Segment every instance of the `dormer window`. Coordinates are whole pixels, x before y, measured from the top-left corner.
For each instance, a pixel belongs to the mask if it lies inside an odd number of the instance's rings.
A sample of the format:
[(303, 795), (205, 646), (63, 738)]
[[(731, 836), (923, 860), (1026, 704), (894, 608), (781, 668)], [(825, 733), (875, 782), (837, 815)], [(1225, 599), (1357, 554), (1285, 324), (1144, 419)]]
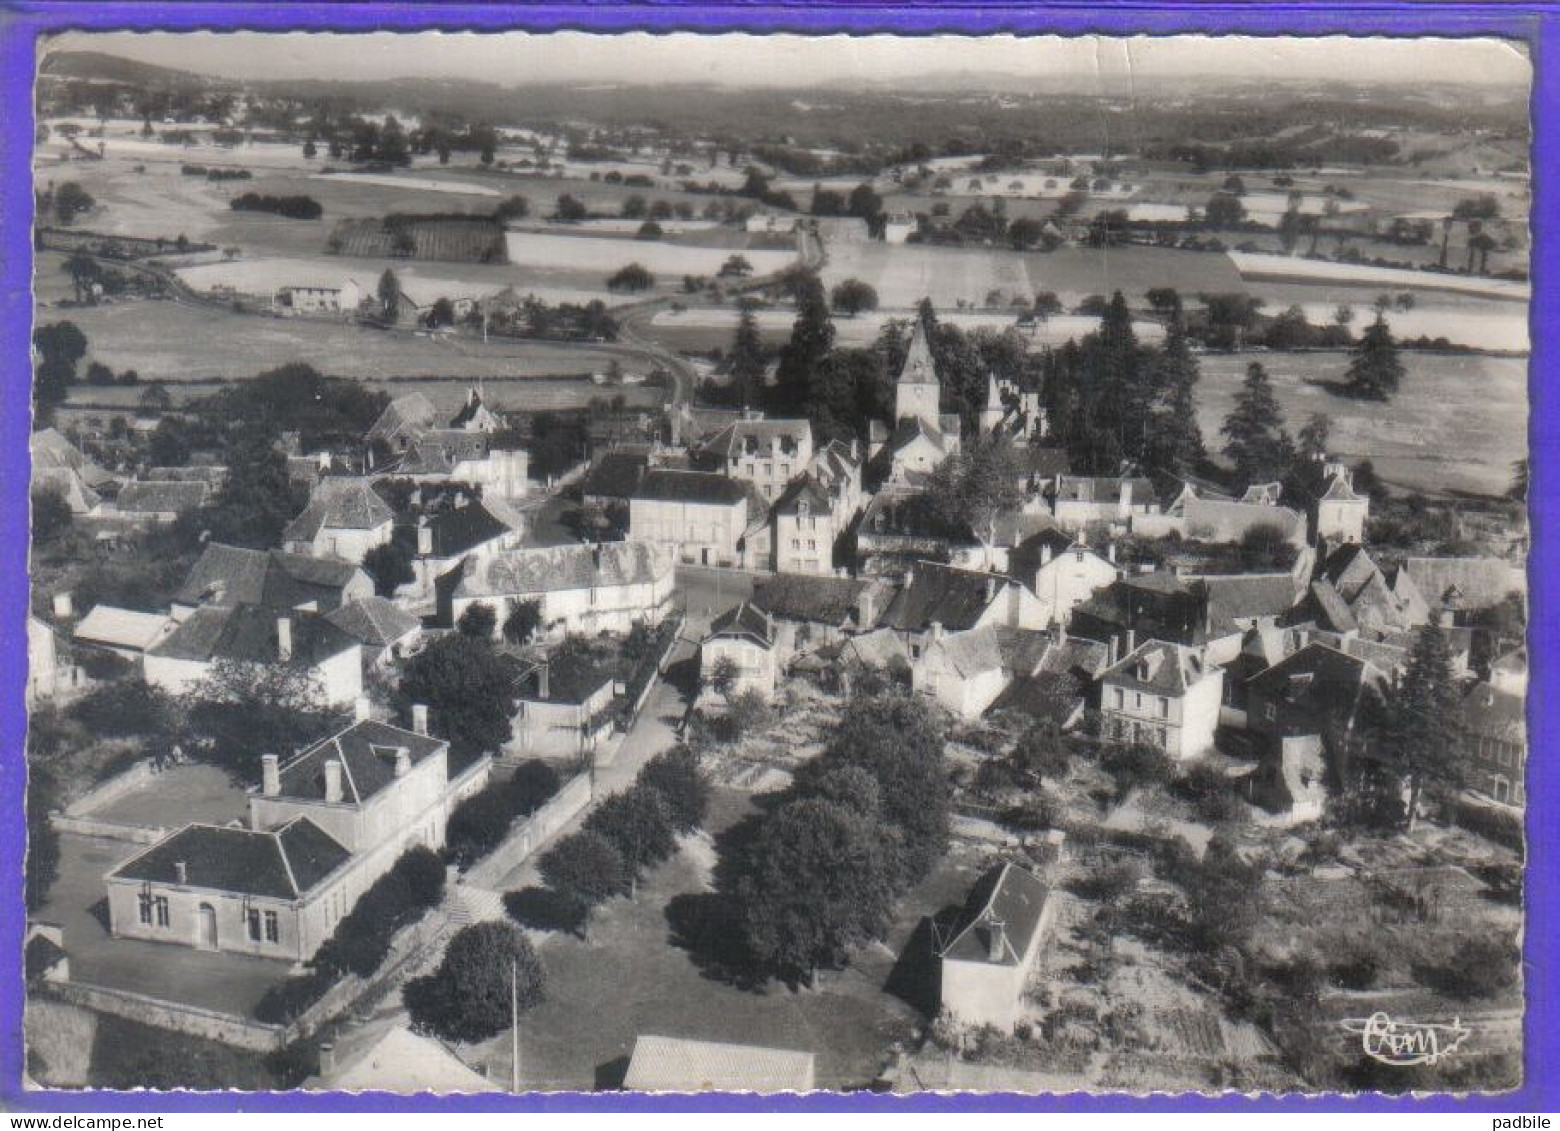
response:
[(798, 516), (805, 519), (809, 513), (809, 503), (805, 500), (800, 500), (798, 503)]

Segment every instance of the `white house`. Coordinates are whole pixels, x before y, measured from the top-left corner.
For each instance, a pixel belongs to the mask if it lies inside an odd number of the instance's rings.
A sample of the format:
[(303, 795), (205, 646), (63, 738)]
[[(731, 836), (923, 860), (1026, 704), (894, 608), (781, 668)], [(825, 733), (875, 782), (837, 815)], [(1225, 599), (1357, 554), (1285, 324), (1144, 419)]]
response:
[(940, 953), (941, 980), (940, 999), (943, 1011), (959, 1024), (975, 1027), (989, 1025), (1010, 1034), (1016, 1023), (1038, 1011), (1025, 1001), (1025, 993), (1055, 915), (1046, 884), (1031, 871), (1009, 862), (987, 872), (970, 891), (959, 930)]
[(144, 662), (146, 681), (175, 695), (185, 694), (223, 663), (257, 667), (279, 664), (301, 665), (318, 685), (327, 703), (338, 705), (352, 703), (362, 692), (361, 648), (358, 643), (319, 614), (290, 611), (278, 611), (254, 605), (212, 606), (198, 607), (146, 651)]
[(279, 288), (273, 293), (272, 310), (285, 314), (306, 314), (349, 313), (356, 311), (364, 298), (364, 290), (355, 280), (347, 279), (339, 287), (308, 285), (286, 285)]
[(72, 633), (73, 640), (79, 645), (111, 653), (133, 663), (139, 663), (148, 649), (175, 626), (173, 621), (168, 615), (148, 613), (99, 604), (77, 623)]
[(284, 549), (290, 552), (321, 557), (331, 557), (355, 563), (360, 562), (368, 551), (389, 542), (392, 536), (394, 511), (373, 489), (371, 481), (365, 478), (332, 477), (319, 481), (304, 511), (287, 525), (283, 532)]
[(1352, 475), (1344, 465), (1336, 463), (1329, 467), (1328, 486), (1317, 502), (1317, 537), (1332, 543), (1360, 543), (1364, 541), (1365, 524), (1369, 517), (1370, 501), (1368, 496), (1356, 493), (1352, 486)]
[(52, 697), (58, 689), (59, 677), (55, 631), (51, 626), (33, 616), (28, 616), (27, 621), (28, 668), (26, 700), (29, 705)]
[(941, 625), (934, 625), (911, 668), (912, 690), (928, 695), (960, 719), (972, 720), (984, 713), (1001, 694), (1009, 682), (1004, 666), (997, 628), (989, 626), (953, 633), (943, 632)]
[(884, 242), (893, 245), (901, 245), (907, 242), (909, 236), (916, 232), (918, 226), (914, 216), (906, 214), (893, 214), (886, 219), (884, 225)]
[(710, 680), (723, 660), (729, 660), (735, 673), (729, 696), (751, 691), (767, 700), (773, 697), (777, 675), (776, 630), (772, 618), (749, 602), (742, 603), (713, 620), (709, 633), (700, 645), (700, 673), (706, 689), (710, 688)]
[(1208, 663), (1201, 649), (1152, 639), (1134, 649), (1101, 676), (1101, 730), (1106, 739), (1126, 743), (1139, 743), (1158, 747), (1178, 761), (1198, 757), (1212, 749), (1220, 715), (1224, 670)]
[(678, 470), (652, 469), (643, 476), (630, 499), (629, 535), (634, 541), (663, 543), (675, 548), (683, 561), (709, 565), (736, 565), (743, 559), (743, 539), (750, 521), (749, 496), (743, 484), (719, 474)]
[(760, 414), (749, 413), (700, 445), (696, 457), (727, 476), (752, 483), (766, 502), (778, 498), (792, 480), (807, 470), (814, 455), (811, 423), (804, 419), (766, 419)]
[(637, 623), (657, 624), (672, 610), (675, 558), (670, 547), (644, 542), (621, 542), (587, 546), (579, 545), (505, 551), (485, 558), (468, 558), (435, 582), (439, 624), (454, 625), (470, 606), (480, 603), (495, 609), (497, 633), (516, 605), (533, 600), (540, 604), (543, 629), (573, 633), (626, 632)]
[(1083, 531), (1072, 537), (1055, 528), (1042, 531), (1023, 541), (1010, 554), (1010, 567), (1015, 576), (1033, 577), (1032, 588), (1038, 598), (1049, 605), (1054, 619), (1064, 624), (1069, 622), (1073, 608), (1116, 580), (1120, 573), (1113, 544), (1102, 553), (1089, 545)]

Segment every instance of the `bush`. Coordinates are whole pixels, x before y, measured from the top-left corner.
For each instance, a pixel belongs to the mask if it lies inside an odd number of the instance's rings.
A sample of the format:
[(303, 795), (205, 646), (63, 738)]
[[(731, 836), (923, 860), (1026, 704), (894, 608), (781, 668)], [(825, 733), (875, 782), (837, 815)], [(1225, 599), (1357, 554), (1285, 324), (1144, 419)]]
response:
[(162, 738), (171, 737), (176, 727), (174, 703), (166, 693), (140, 679), (117, 681), (94, 689), (70, 706), (70, 717), (97, 736)]
[(1107, 746), (1100, 759), (1100, 766), (1116, 781), (1117, 801), (1124, 800), (1133, 788), (1166, 784), (1175, 777), (1174, 762), (1165, 751), (1151, 745), (1135, 743), (1133, 744)]
[(1489, 998), (1512, 986), (1516, 981), (1521, 960), (1520, 951), (1508, 937), (1475, 937), (1464, 941), (1442, 964), (1423, 971), (1424, 978), (1436, 988), (1454, 997), (1466, 1000)]
[(1243, 811), (1240, 801), (1234, 794), (1229, 779), (1212, 767), (1205, 765), (1196, 765), (1177, 783), (1176, 792), (1192, 802), (1202, 818), (1213, 823), (1221, 823), (1236, 819)]
[(655, 276), (638, 262), (626, 265), (607, 279), (607, 288), (614, 292), (626, 292), (633, 293), (651, 289), (655, 284)]
[(518, 813), (514, 797), (506, 783), (491, 782), (479, 792), (465, 799), (452, 811), (447, 825), (445, 851), (446, 858), (464, 870), (493, 851), (506, 837)]
[(268, 1024), (289, 1024), (319, 1001), (337, 980), (322, 970), (310, 970), (302, 974), (292, 976), (270, 987), (255, 1006), (255, 1019)]
[(272, 196), (249, 192), (233, 199), (230, 204), (231, 209), (266, 212), (293, 219), (316, 220), (323, 214), (323, 209), (319, 202), (305, 195), (282, 196)]

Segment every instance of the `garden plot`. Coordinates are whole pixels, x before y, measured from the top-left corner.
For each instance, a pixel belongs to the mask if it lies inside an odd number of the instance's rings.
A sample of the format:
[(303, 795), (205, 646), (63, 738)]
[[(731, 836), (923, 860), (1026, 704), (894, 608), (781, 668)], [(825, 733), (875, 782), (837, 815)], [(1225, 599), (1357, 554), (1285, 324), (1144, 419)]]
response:
[(1397, 289), (1423, 289), (1447, 291), (1526, 302), (1531, 300), (1530, 284), (1515, 281), (1429, 271), (1418, 271), (1263, 254), (1231, 252), (1227, 254), (1243, 279), (1263, 279), (1379, 286)]
[[(512, 231), (505, 234), (511, 266), (546, 271), (566, 270), (602, 280), (629, 264), (637, 262), (657, 276), (660, 283), (679, 281), (683, 275), (715, 276), (731, 253), (722, 248), (702, 248), (631, 239), (583, 238), (553, 233)], [(779, 251), (744, 251), (743, 255), (752, 265), (757, 276), (779, 272), (795, 261), (795, 254)]]

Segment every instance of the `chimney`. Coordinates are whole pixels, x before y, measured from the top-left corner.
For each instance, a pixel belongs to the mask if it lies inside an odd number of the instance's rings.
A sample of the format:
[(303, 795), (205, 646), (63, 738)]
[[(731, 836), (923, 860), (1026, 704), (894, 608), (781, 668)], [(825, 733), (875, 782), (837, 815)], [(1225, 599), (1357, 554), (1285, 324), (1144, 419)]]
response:
[(991, 962), (999, 962), (1005, 959), (1007, 952), (1007, 945), (1004, 922), (998, 919), (993, 918), (988, 921), (988, 955)]
[(404, 777), (411, 769), (410, 751), (407, 747), (401, 746), (396, 749), (394, 768), (394, 777), (399, 778)]
[(368, 696), (357, 696), (354, 702), (354, 722), (359, 723), (367, 721), (371, 718), (371, 702)]
[(330, 1042), (320, 1044), (318, 1052), (319, 1058), (319, 1074), (323, 1077), (328, 1077), (335, 1072), (336, 1064), (334, 1044)]
[(417, 533), (417, 554), (424, 557), (432, 556), (434, 551), (433, 544), (433, 532), (425, 516), (420, 516), (418, 520)]
[(287, 662), (293, 659), (293, 627), (291, 617), (283, 615), (277, 618), (276, 626), (277, 646), (277, 654), (280, 661)]
[(327, 759), (324, 765), (325, 781), (325, 802), (334, 804), (341, 802), (343, 798), (342, 781), (342, 763), (337, 759)]
[(411, 708), (412, 722), (412, 730), (416, 733), (422, 735), (428, 735), (429, 731), (428, 716), (428, 707), (424, 704), (413, 704)]
[(538, 681), (538, 697), (545, 700), (550, 699), (550, 664), (544, 660), (537, 669)]
[(1115, 543), (1112, 542), (1107, 545), (1107, 560), (1112, 564), (1116, 563), (1117, 557), (1117, 548)]
[(187, 878), (187, 866), (186, 862), (181, 860), (175, 863), (176, 884), (180, 886), (186, 886), (188, 881)]
[(72, 619), (74, 615), (73, 597), (70, 591), (62, 591), (53, 595), (52, 602), (52, 609), (54, 618), (57, 622)]
[(1136, 648), (1135, 629), (1129, 628), (1126, 633), (1125, 650), (1124, 655), (1130, 655)]
[(266, 796), (277, 796), (280, 792), (279, 769), (279, 756), (274, 753), (261, 754), (262, 778), (262, 793)]

